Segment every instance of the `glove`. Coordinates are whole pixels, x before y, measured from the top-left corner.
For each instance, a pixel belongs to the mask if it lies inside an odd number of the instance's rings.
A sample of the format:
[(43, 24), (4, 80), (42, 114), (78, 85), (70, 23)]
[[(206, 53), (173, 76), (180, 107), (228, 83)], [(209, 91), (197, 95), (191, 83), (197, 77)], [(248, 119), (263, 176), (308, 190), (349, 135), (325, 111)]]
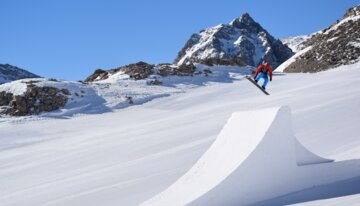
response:
[(272, 81), (272, 78), (270, 78), (270, 81)]

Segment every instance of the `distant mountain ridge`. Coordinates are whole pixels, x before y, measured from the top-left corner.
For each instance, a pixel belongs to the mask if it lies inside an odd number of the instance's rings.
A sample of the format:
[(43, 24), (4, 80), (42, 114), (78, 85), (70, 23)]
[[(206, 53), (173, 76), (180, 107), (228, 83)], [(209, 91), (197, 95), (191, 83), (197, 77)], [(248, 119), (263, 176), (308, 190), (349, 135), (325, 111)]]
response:
[(8, 64), (0, 64), (0, 84), (6, 83), (12, 81), (27, 78), (35, 78), (40, 77), (37, 75), (32, 73), (18, 67)]
[(273, 67), (276, 67), (293, 55), (292, 50), (282, 43), (280, 40), (276, 39), (265, 30), (259, 23), (255, 22), (249, 14), (245, 13), (240, 17), (225, 25), (223, 24), (202, 30), (197, 34), (193, 34), (187, 42), (174, 61), (174, 64), (180, 65), (188, 63), (200, 63), (210, 65), (233, 65), (246, 66), (244, 65), (256, 66), (264, 60), (268, 61)]
[(311, 35), (301, 35), (297, 36), (293, 36), (285, 38), (279, 39), (281, 40), (283, 44), (287, 45), (294, 53), (296, 53), (301, 50), (302, 50), (304, 46), (303, 43), (310, 38), (311, 38)]

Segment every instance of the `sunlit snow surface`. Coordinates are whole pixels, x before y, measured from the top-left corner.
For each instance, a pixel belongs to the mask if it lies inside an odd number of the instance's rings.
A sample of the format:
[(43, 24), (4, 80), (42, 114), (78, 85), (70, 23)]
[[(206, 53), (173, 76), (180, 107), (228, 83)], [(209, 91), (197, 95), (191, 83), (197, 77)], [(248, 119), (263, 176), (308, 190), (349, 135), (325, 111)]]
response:
[[(115, 83), (109, 90), (91, 87), (97, 97), (102, 97), (99, 109), (90, 105), (92, 115), (80, 112), (75, 104), (66, 108), (70, 113), (63, 110), (56, 112), (57, 116), (52, 114), (29, 118), (3, 118), (0, 127), (0, 205), (138, 205), (164, 190), (190, 169), (213, 142), (233, 112), (244, 111), (287, 105), (292, 109), (293, 128), (294, 134), (304, 146), (318, 155), (338, 161), (360, 158), (360, 142), (358, 132), (360, 117), (360, 63), (314, 74), (295, 74), (275, 73), (272, 81), (267, 88), (270, 95), (266, 96), (247, 80), (243, 78), (239, 68), (232, 68), (222, 73), (215, 72), (211, 79), (184, 77), (188, 79), (170, 80), (158, 89), (168, 91), (160, 93), (167, 97), (155, 98), (144, 104), (140, 101), (133, 106), (122, 107), (105, 95), (109, 92), (119, 92), (121, 96), (130, 93), (143, 95), (148, 90), (144, 83), (136, 82), (145, 86), (133, 89), (117, 91)], [(331, 201), (342, 201), (335, 197), (359, 193), (359, 177), (340, 183), (336, 186), (331, 185), (308, 189), (274, 198), (274, 202), (290, 204), (326, 198), (336, 198), (325, 202), (319, 201), (320, 205), (329, 205)], [(346, 205), (356, 204), (359, 199), (358, 195), (347, 198)], [(248, 125), (255, 130), (257, 125)]]

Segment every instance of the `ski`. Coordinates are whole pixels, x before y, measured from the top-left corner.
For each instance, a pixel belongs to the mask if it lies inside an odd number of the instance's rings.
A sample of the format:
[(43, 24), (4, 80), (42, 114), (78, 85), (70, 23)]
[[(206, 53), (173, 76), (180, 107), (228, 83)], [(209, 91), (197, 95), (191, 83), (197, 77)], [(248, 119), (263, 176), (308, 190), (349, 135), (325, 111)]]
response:
[(271, 95), (266, 91), (259, 85), (249, 76), (246, 76), (246, 80), (247, 79), (259, 88), (264, 94), (269, 95)]

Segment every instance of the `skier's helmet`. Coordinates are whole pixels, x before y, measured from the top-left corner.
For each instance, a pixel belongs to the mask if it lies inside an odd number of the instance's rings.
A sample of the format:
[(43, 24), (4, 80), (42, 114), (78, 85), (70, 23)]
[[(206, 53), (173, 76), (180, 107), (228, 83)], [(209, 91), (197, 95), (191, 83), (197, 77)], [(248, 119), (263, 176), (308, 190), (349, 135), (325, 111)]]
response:
[(262, 64), (266, 66), (268, 65), (268, 62), (265, 60), (263, 60)]

